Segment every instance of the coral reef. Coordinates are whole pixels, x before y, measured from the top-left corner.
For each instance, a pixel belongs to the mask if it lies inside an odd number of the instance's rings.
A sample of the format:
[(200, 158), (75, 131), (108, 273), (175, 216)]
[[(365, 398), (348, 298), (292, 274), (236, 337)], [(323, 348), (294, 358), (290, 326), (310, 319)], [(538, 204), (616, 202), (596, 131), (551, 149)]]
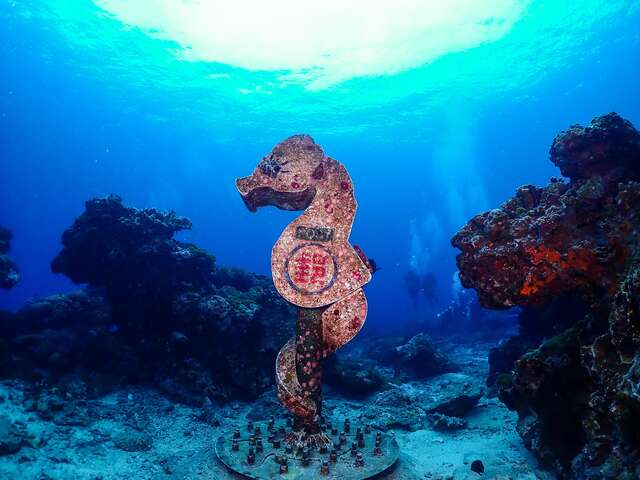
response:
[(102, 199), (94, 199), (86, 202), (85, 211), (62, 236), (63, 249), (52, 262), (53, 273), (62, 273), (76, 283), (84, 283), (105, 288), (107, 295), (114, 308), (114, 315), (127, 317), (126, 327), (143, 330), (145, 326), (135, 319), (154, 317), (154, 329), (163, 328), (163, 319), (171, 310), (171, 304), (180, 293), (188, 291), (199, 293), (208, 290), (214, 279), (215, 259), (194, 245), (173, 240), (173, 235), (178, 231), (191, 228), (190, 221), (171, 212), (165, 213), (152, 209), (139, 210), (125, 207), (119, 197), (112, 195)]
[(581, 319), (589, 312), (588, 306), (583, 302), (573, 297), (559, 297), (547, 305), (540, 307), (529, 307), (522, 310), (518, 315), (519, 327), (518, 335), (501, 340), (498, 345), (489, 351), (489, 363), (490, 369), (487, 381), (487, 386), (493, 386), (501, 374), (507, 374), (511, 372), (516, 360), (528, 351), (536, 348), (546, 339), (561, 333)]
[(1, 226), (0, 227), (0, 288), (7, 289), (11, 288), (20, 281), (20, 276), (18, 268), (14, 262), (6, 255), (10, 248), (10, 244), (12, 237), (12, 233), (7, 229)]
[(5, 360), (0, 363), (0, 376), (17, 376), (38, 380), (50, 375), (53, 380), (69, 372), (92, 372), (96, 374), (107, 374), (114, 378), (127, 378), (133, 380), (139, 371), (137, 358), (121, 336), (116, 333), (112, 320), (111, 309), (102, 291), (97, 289), (90, 289), (63, 295), (56, 295), (29, 302), (17, 312), (0, 317), (0, 356)]
[(554, 164), (558, 166), (563, 176), (567, 177), (572, 180), (587, 179), (592, 177), (606, 175), (615, 169), (619, 178), (637, 180), (640, 175), (640, 134), (631, 123), (614, 113), (596, 117), (588, 127), (574, 125), (557, 136), (553, 142), (551, 149), (551, 157)]
[(29, 303), (16, 313), (0, 315), (0, 356), (8, 361), (0, 363), (0, 374), (27, 377), (38, 375), (56, 381), (71, 372), (99, 380), (106, 386), (120, 382), (152, 382), (173, 399), (192, 404), (201, 404), (209, 399), (255, 398), (273, 384), (273, 367), (279, 346), (292, 334), (290, 307), (276, 293), (269, 279), (242, 271), (216, 266), (214, 257), (194, 245), (174, 240), (175, 233), (192, 225), (188, 219), (153, 209), (141, 210), (125, 207), (119, 197), (112, 195), (105, 198), (88, 200), (85, 211), (62, 236), (63, 249), (52, 262), (53, 272), (65, 274), (75, 282), (89, 284), (83, 291), (49, 297)]
[[(640, 224), (640, 135), (629, 122), (613, 113), (594, 119), (588, 127), (573, 126), (557, 136), (551, 148), (551, 160), (569, 180), (565, 181), (554, 179), (544, 188), (525, 186), (517, 190), (516, 196), (497, 209), (476, 216), (453, 237), (452, 244), (463, 252), (457, 258), (462, 284), (476, 290), (483, 306), (501, 310), (516, 305), (528, 308), (520, 317), (520, 336), (509, 340), (492, 352), (492, 378), (504, 403), (519, 414), (518, 430), (526, 444), (547, 465), (552, 466), (562, 478), (638, 478), (640, 474), (640, 438), (636, 426), (640, 420), (640, 399), (637, 385), (640, 360), (640, 317), (638, 311), (640, 269), (638, 243)], [(577, 302), (575, 309), (557, 305), (562, 301)]]
[[(614, 113), (598, 118), (587, 128), (574, 127), (556, 137), (551, 150), (551, 160), (573, 176), (568, 184), (555, 178), (544, 189), (529, 185), (517, 189), (516, 196), (498, 208), (476, 216), (453, 237), (452, 244), (463, 252), (457, 258), (462, 285), (476, 289), (482, 305), (491, 308), (507, 308), (513, 306), (540, 306), (563, 294), (578, 294), (590, 301), (601, 301), (612, 298), (624, 276), (625, 266), (637, 240), (635, 212), (640, 204), (640, 188), (636, 180), (640, 173), (640, 146), (639, 135), (630, 124)], [(616, 148), (600, 139), (614, 139), (624, 144), (624, 148)], [(575, 175), (574, 170), (583, 167), (594, 174), (587, 176)], [(591, 154), (584, 153), (589, 147)]]

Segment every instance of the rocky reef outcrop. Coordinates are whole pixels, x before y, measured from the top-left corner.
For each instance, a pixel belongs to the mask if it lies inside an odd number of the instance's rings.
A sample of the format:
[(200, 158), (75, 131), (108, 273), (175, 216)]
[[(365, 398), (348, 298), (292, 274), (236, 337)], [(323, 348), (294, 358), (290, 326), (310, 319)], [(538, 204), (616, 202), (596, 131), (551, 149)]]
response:
[(292, 333), (293, 323), (290, 308), (277, 294), (268, 278), (216, 265), (215, 258), (197, 246), (174, 239), (174, 233), (191, 227), (190, 221), (171, 212), (125, 207), (119, 197), (112, 195), (105, 198), (88, 200), (85, 211), (62, 236), (63, 249), (52, 262), (52, 270), (88, 287), (78, 292), (50, 297), (31, 302), (14, 314), (3, 314), (0, 318), (0, 354), (6, 361), (1, 363), (0, 371), (3, 375), (42, 376), (48, 379), (62, 378), (69, 373), (79, 373), (90, 379), (100, 378), (102, 382), (152, 382), (172, 398), (186, 403), (199, 404), (213, 399), (254, 398), (273, 384), (273, 366), (278, 349)]
[(526, 306), (542, 305), (563, 294), (578, 294), (592, 302), (611, 299), (624, 277), (629, 259), (637, 245), (637, 211), (640, 201), (638, 182), (640, 178), (640, 135), (628, 122), (614, 113), (595, 119), (589, 127), (574, 126), (556, 137), (551, 148), (551, 159), (569, 178), (569, 183), (553, 178), (548, 186), (541, 188), (530, 185), (519, 188), (514, 197), (498, 208), (476, 216), (454, 236), (453, 245), (463, 251), (457, 259), (463, 286), (476, 288), (482, 305), (493, 308), (507, 308), (515, 305)]
[(366, 358), (362, 358), (342, 357), (334, 356), (325, 361), (323, 374), (324, 380), (327, 384), (334, 388), (345, 396), (354, 398), (365, 397), (374, 393), (390, 388), (390, 378), (378, 367), (376, 363)]
[(347, 353), (343, 352), (331, 357), (325, 362), (323, 375), (326, 383), (347, 397), (357, 398), (366, 397), (391, 388), (398, 383), (427, 380), (448, 373), (460, 371), (460, 367), (441, 350), (428, 335), (423, 332), (412, 336), (407, 335), (371, 336), (360, 339), (359, 346)]
[(0, 227), (0, 288), (7, 289), (11, 288), (20, 281), (20, 274), (17, 265), (8, 257), (7, 253), (10, 249), (10, 244), (12, 237), (11, 231), (1, 226)]
[(573, 126), (556, 137), (550, 151), (551, 160), (568, 180), (553, 179), (546, 187), (525, 186), (518, 189), (515, 196), (500, 207), (472, 218), (453, 238), (452, 243), (463, 252), (456, 258), (463, 286), (475, 289), (483, 306), (500, 310), (518, 305), (527, 309), (520, 317), (520, 335), (506, 342), (492, 353), (493, 382), (497, 385), (500, 398), (519, 415), (518, 429), (527, 446), (547, 465), (554, 467), (562, 478), (640, 478), (640, 397), (638, 393), (638, 366), (640, 362), (640, 314), (638, 310), (640, 263), (638, 244), (640, 228), (640, 135), (629, 122), (612, 113), (595, 119), (587, 127)]
[(423, 379), (446, 373), (458, 371), (458, 367), (443, 353), (435, 347), (428, 335), (424, 333), (419, 333), (411, 338), (405, 343), (394, 347), (385, 352), (380, 358), (381, 363), (392, 367), (395, 373), (395, 377), (403, 381)]

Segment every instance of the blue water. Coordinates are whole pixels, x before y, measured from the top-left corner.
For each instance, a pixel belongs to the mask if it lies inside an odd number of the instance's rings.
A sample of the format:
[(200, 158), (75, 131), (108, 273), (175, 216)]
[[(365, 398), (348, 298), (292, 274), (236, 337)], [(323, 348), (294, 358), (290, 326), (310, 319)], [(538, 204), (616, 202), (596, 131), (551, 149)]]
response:
[[(205, 248), (221, 262), (268, 274), (270, 249), (284, 227), (297, 214), (270, 209), (249, 214), (235, 190), (233, 178), (248, 174), (275, 143), (294, 133), (309, 133), (333, 157), (344, 163), (354, 179), (359, 206), (352, 237), (382, 268), (367, 288), (371, 323), (409, 321), (432, 315), (449, 303), (456, 263), (448, 239), (469, 218), (508, 199), (522, 183), (544, 184), (558, 172), (548, 160), (548, 148), (556, 133), (574, 123), (585, 123), (598, 114), (616, 111), (640, 127), (640, 1), (485, 1), (489, 16), (481, 23), (483, 36), (475, 39), (476, 19), (452, 29), (451, 19), (463, 18), (473, 1), (452, 2), (451, 12), (432, 11), (431, 30), (392, 42), (412, 9), (388, 5), (390, 19), (362, 39), (364, 51), (354, 50), (350, 32), (368, 11), (345, 12), (336, 28), (306, 39), (304, 30), (288, 32), (286, 18), (273, 24), (274, 41), (244, 25), (235, 41), (233, 26), (216, 37), (205, 28), (205, 41), (189, 32), (189, 9), (198, 2), (165, 1), (157, 10), (144, 1), (41, 0), (0, 2), (0, 223), (15, 233), (11, 255), (20, 267), (24, 280), (10, 292), (0, 291), (0, 308), (16, 308), (27, 299), (77, 288), (65, 278), (51, 274), (49, 263), (59, 250), (61, 234), (82, 211), (85, 199), (115, 192), (130, 206), (170, 209), (193, 220), (194, 229), (180, 236)], [(402, 279), (410, 268), (436, 274), (439, 303), (413, 309)], [(187, 9), (186, 25), (179, 35), (170, 28), (181, 8)], [(315, 57), (316, 43), (326, 39), (330, 55)], [(247, 22), (266, 18), (247, 9)], [(299, 35), (296, 43), (277, 35)], [(442, 32), (435, 28), (442, 13)], [(212, 19), (211, 31), (222, 27)]]

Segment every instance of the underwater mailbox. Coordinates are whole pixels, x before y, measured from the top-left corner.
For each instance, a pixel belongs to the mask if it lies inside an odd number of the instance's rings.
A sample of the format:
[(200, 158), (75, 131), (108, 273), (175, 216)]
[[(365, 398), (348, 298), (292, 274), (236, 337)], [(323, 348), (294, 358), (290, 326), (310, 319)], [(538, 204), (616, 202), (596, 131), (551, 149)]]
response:
[[(362, 287), (370, 281), (374, 268), (360, 248), (355, 248), (348, 242), (357, 206), (351, 178), (341, 163), (325, 155), (321, 147), (308, 135), (297, 135), (284, 140), (262, 159), (251, 176), (237, 179), (237, 187), (248, 208), (253, 212), (260, 206), (270, 205), (289, 210), (304, 210), (303, 214), (287, 226), (272, 249), (272, 277), (278, 293), (297, 308), (296, 334), (281, 348), (276, 361), (276, 382), (279, 400), (294, 417), (279, 427), (273, 418), (266, 425), (269, 447), (262, 443), (262, 429), (259, 423), (248, 425), (246, 439), (239, 428), (229, 435), (220, 437), (216, 446), (218, 457), (229, 468), (250, 478), (263, 479), (286, 473), (297, 478), (326, 478), (359, 479), (368, 478), (390, 467), (398, 457), (399, 450), (394, 438), (367, 425), (352, 427), (349, 418), (329, 419), (322, 416), (322, 361), (352, 339), (362, 329), (367, 313), (367, 302)], [(333, 423), (340, 422), (344, 427), (339, 431)]]

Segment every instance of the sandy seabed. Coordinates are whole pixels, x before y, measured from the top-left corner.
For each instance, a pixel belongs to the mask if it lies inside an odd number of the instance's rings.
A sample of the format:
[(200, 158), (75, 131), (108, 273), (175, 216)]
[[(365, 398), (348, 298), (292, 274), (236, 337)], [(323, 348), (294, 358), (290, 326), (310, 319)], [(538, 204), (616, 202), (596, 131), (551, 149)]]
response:
[[(154, 389), (142, 387), (128, 387), (96, 399), (80, 402), (71, 409), (61, 405), (38, 405), (29, 399), (29, 385), (15, 380), (0, 384), (0, 445), (12, 436), (22, 444), (18, 452), (0, 455), (0, 478), (33, 480), (208, 479), (236, 479), (216, 461), (214, 450), (215, 439), (233, 427), (246, 424), (248, 415), (280, 413), (269, 391), (255, 403), (236, 403), (218, 407), (211, 405), (203, 409), (172, 402)], [(553, 477), (537, 468), (536, 462), (515, 431), (517, 416), (496, 399), (483, 396), (476, 407), (465, 417), (467, 427), (450, 431), (438, 431), (428, 427), (409, 432), (403, 424), (390, 429), (400, 445), (401, 455), (395, 466), (380, 478), (387, 480), (422, 479), (437, 480), (480, 479), (547, 480)], [(409, 397), (433, 401), (460, 382), (482, 382), (487, 372), (487, 345), (478, 347), (460, 346), (452, 348), (449, 354), (462, 368), (461, 372), (441, 375), (425, 381), (398, 385)], [(357, 401), (339, 397), (335, 392), (327, 391), (325, 408), (330, 416), (337, 419), (366, 417), (372, 399)], [(481, 460), (486, 468), (483, 476), (471, 471), (470, 466), (474, 460)]]

